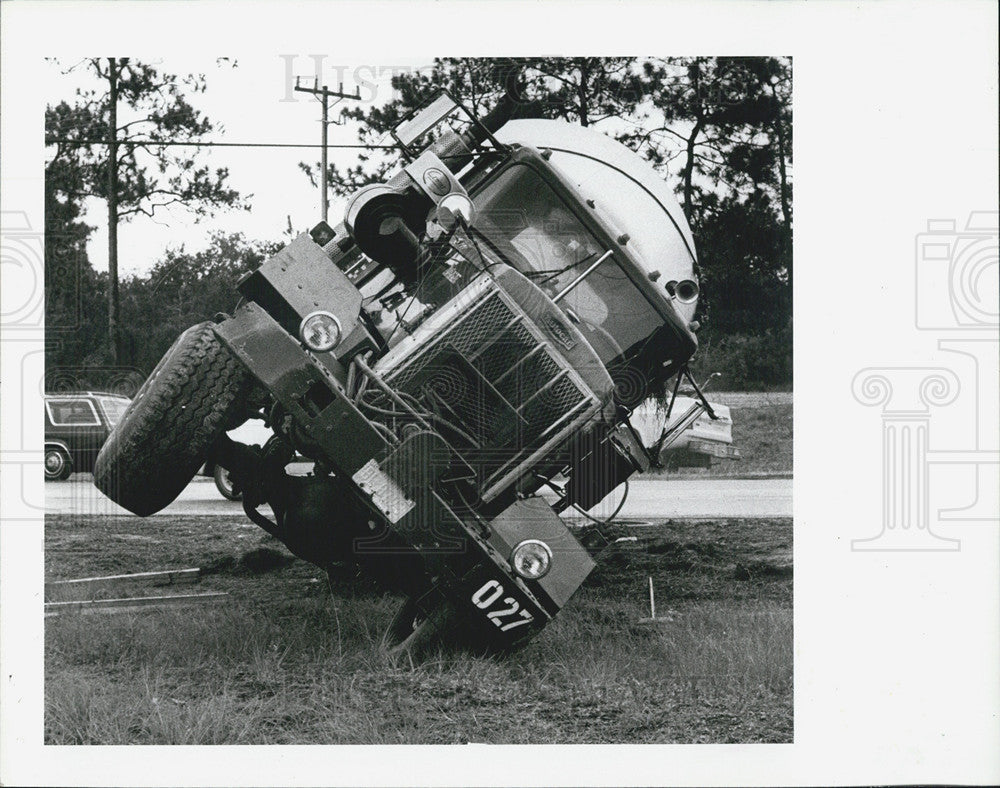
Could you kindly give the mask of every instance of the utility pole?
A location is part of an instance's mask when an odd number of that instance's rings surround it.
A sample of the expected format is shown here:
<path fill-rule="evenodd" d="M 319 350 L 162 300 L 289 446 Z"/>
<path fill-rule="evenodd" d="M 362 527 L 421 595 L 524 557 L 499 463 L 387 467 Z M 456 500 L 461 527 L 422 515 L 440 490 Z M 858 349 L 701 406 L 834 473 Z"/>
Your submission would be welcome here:
<path fill-rule="evenodd" d="M 317 85 L 311 88 L 301 87 L 297 78 L 294 90 L 300 92 L 306 92 L 320 97 L 322 109 L 321 132 L 321 178 L 320 182 L 321 196 L 321 215 L 324 222 L 328 220 L 328 136 L 329 108 L 343 99 L 361 100 L 360 91 L 357 87 L 355 94 L 344 94 L 342 82 L 339 86 L 339 90 L 330 90 L 325 84 L 321 87 Z M 332 106 L 329 102 L 330 96 L 337 99 Z"/>
<path fill-rule="evenodd" d="M 108 74 L 109 86 L 107 201 L 108 209 L 108 234 L 109 284 L 108 324 L 113 363 L 120 365 L 119 316 L 118 247 L 117 239 L 118 215 L 118 173 L 117 112 L 119 67 L 117 58 L 109 58 L 109 70 Z"/>

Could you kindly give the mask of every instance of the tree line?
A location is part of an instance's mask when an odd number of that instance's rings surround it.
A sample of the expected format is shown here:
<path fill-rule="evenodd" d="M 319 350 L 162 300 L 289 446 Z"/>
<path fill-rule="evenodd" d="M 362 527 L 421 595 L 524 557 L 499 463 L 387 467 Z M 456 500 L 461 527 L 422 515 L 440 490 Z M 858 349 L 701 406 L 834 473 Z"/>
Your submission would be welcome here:
<path fill-rule="evenodd" d="M 601 130 L 638 152 L 673 185 L 694 234 L 699 256 L 701 348 L 693 366 L 698 374 L 722 372 L 721 387 L 736 389 L 790 388 L 792 345 L 792 149 L 791 60 L 784 58 L 700 57 L 696 58 L 442 58 L 429 69 L 393 76 L 394 99 L 380 106 L 343 108 L 341 117 L 356 126 L 360 143 L 373 143 L 443 87 L 478 114 L 486 114 L 516 77 L 519 116 L 560 119 Z M 186 208 L 195 220 L 218 211 L 246 209 L 246 198 L 229 187 L 225 169 L 211 170 L 194 155 L 168 142 L 205 140 L 216 126 L 191 105 L 187 95 L 206 91 L 204 75 L 179 76 L 133 60 L 105 58 L 87 60 L 75 67 L 89 69 L 96 87 L 47 107 L 45 128 L 49 154 L 45 172 L 47 365 L 49 371 L 73 369 L 80 386 L 100 386 L 111 370 L 135 370 L 135 380 L 148 373 L 178 334 L 193 323 L 233 308 L 236 280 L 278 248 L 281 239 L 247 239 L 238 235 L 214 235 L 203 252 L 169 249 L 148 273 L 118 281 L 115 244 L 118 224 L 174 204 Z M 326 174 L 331 189 L 340 196 L 381 178 L 400 164 L 394 152 L 376 149 L 360 153 L 357 165 L 343 170 L 332 164 Z M 96 229 L 82 221 L 84 199 L 100 199 L 108 209 L 109 271 L 97 273 L 87 256 L 87 242 Z M 320 176 L 318 163 L 302 161 L 299 168 L 315 186 Z"/>

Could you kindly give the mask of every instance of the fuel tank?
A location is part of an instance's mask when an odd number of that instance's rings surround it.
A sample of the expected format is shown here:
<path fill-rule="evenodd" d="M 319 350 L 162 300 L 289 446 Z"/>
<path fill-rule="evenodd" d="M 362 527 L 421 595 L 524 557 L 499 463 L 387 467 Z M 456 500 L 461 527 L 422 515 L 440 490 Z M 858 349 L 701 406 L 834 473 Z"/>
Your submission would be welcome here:
<path fill-rule="evenodd" d="M 666 181 L 641 156 L 597 130 L 556 120 L 526 119 L 507 122 L 495 135 L 501 142 L 551 150 L 550 164 L 575 186 L 584 198 L 595 202 L 596 210 L 615 228 L 629 236 L 628 248 L 643 271 L 657 283 L 664 299 L 672 299 L 665 286 L 668 282 L 695 281 L 696 253 L 691 231 L 682 210 Z M 682 317 L 689 322 L 694 317 L 697 298 L 685 303 L 674 299 L 674 306 Z"/>

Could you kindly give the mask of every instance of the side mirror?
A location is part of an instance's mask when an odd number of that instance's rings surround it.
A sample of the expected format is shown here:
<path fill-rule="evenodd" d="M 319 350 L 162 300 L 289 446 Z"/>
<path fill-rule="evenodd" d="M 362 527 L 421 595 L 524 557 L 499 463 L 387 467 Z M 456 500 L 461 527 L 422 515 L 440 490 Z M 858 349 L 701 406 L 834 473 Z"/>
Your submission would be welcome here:
<path fill-rule="evenodd" d="M 392 136 L 402 147 L 407 148 L 429 131 L 450 116 L 460 106 L 447 92 L 443 92 L 425 107 L 420 110 L 411 118 L 398 124 L 392 131 Z"/>

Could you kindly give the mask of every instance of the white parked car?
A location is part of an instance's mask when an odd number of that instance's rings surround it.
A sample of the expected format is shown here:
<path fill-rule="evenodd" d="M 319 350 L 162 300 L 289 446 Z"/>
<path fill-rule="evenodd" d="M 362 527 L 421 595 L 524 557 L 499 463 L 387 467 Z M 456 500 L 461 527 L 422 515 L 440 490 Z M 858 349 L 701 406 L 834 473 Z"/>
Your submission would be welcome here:
<path fill-rule="evenodd" d="M 659 461 L 662 466 L 691 466 L 710 467 L 713 458 L 738 459 L 741 453 L 733 446 L 732 427 L 733 423 L 729 407 L 716 403 L 710 403 L 717 418 L 713 420 L 699 404 L 697 398 L 677 395 L 668 419 L 665 406 L 649 400 L 632 411 L 629 421 L 646 447 L 651 448 L 662 441 L 662 447 L 659 452 Z M 684 426 L 684 421 L 690 421 L 690 425 Z M 679 429 L 679 434 L 672 434 Z"/>

